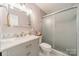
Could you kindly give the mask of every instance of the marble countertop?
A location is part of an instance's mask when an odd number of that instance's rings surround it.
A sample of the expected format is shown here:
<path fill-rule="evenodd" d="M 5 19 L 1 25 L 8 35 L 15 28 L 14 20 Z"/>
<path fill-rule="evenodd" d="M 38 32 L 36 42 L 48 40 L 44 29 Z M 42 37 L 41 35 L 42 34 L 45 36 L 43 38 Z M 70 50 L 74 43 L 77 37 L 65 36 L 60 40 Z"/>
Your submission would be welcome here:
<path fill-rule="evenodd" d="M 24 37 L 14 38 L 2 39 L 0 41 L 0 52 L 4 51 L 5 50 L 15 46 L 29 41 L 32 40 L 34 40 L 40 37 L 38 36 L 32 35 L 28 35 Z"/>

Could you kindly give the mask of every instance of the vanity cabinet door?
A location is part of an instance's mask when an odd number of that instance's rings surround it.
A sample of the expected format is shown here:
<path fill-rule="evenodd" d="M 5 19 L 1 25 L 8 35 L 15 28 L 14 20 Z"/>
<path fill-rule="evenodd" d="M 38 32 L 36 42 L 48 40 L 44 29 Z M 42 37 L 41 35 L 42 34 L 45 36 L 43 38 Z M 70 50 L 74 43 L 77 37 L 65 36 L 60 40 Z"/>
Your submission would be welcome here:
<path fill-rule="evenodd" d="M 2 56 L 7 56 L 7 50 L 2 52 L 1 51 Z"/>
<path fill-rule="evenodd" d="M 36 39 L 30 42 L 32 44 L 31 53 L 30 55 L 33 56 L 37 56 L 39 53 L 39 39 Z"/>
<path fill-rule="evenodd" d="M 13 47 L 9 49 L 8 50 L 8 56 L 26 56 L 31 54 L 30 49 L 31 51 L 32 44 L 29 43 L 31 42 L 26 42 L 28 43 L 24 43 L 17 46 Z"/>

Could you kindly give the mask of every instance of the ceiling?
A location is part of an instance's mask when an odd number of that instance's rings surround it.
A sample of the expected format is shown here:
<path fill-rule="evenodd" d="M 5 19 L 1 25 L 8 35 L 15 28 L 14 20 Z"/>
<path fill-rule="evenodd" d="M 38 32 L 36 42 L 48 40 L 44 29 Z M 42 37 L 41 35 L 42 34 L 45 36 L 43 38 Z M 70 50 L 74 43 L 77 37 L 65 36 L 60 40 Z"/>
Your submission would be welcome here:
<path fill-rule="evenodd" d="M 74 3 L 36 3 L 37 6 L 42 9 L 45 13 L 50 14 L 48 13 L 54 12 L 60 10 L 64 8 L 66 8 L 70 7 L 74 5 Z"/>

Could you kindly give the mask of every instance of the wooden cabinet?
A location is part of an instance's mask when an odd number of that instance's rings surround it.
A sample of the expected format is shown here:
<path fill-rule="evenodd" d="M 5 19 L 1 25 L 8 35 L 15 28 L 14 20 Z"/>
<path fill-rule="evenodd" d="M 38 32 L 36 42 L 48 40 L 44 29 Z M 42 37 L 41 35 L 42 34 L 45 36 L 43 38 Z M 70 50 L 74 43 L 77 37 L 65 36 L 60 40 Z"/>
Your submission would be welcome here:
<path fill-rule="evenodd" d="M 2 52 L 2 56 L 34 56 L 38 55 L 39 51 L 39 43 L 38 45 L 39 41 L 38 39 L 34 39 L 36 40 L 32 40 L 28 42 L 20 44 L 11 48 L 7 49 L 6 51 Z"/>

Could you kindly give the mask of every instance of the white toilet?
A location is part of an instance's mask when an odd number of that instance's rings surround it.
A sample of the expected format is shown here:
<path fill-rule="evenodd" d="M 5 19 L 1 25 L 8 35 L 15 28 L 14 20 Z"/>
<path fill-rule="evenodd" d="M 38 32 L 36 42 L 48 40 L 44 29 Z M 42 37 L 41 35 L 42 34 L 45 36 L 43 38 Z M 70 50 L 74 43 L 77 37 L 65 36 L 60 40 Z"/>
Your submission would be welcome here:
<path fill-rule="evenodd" d="M 51 45 L 50 45 L 46 43 L 41 43 L 40 46 L 42 53 L 46 55 L 49 55 L 51 51 Z"/>
<path fill-rule="evenodd" d="M 43 54 L 48 55 L 49 55 L 52 49 L 51 45 L 47 43 L 43 43 L 41 42 L 42 40 L 42 36 L 40 39 L 40 49 Z"/>

